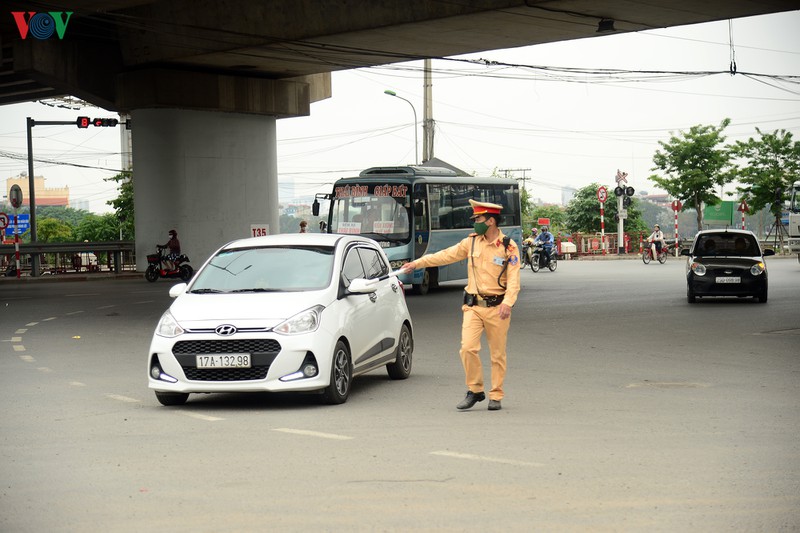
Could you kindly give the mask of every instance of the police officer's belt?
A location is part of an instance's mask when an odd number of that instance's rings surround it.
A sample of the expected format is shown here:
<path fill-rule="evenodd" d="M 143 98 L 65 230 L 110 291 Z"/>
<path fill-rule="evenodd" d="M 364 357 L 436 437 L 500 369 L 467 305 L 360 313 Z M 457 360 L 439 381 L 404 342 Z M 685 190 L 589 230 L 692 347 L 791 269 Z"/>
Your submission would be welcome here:
<path fill-rule="evenodd" d="M 471 307 L 476 305 L 480 307 L 493 307 L 498 305 L 504 301 L 504 294 L 498 295 L 476 295 L 464 292 L 464 304 Z"/>

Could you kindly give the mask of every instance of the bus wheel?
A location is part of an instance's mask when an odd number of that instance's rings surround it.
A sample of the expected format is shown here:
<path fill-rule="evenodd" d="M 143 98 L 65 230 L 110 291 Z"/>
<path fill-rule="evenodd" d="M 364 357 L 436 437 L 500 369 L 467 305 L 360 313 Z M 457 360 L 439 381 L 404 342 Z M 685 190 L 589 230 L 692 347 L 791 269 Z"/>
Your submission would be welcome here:
<path fill-rule="evenodd" d="M 419 295 L 426 295 L 429 291 L 431 279 L 430 272 L 427 268 L 424 272 L 422 282 L 419 284 L 413 284 L 413 293 Z"/>

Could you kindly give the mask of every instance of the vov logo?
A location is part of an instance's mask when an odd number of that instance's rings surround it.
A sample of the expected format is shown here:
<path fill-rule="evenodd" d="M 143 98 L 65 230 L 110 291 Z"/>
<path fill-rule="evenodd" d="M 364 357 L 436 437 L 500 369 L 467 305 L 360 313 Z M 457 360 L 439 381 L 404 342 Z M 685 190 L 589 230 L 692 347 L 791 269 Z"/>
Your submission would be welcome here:
<path fill-rule="evenodd" d="M 41 40 L 46 40 L 51 38 L 55 32 L 59 39 L 63 39 L 68 23 L 73 12 L 11 12 L 19 31 L 20 36 L 24 41 L 29 34 L 35 38 Z"/>

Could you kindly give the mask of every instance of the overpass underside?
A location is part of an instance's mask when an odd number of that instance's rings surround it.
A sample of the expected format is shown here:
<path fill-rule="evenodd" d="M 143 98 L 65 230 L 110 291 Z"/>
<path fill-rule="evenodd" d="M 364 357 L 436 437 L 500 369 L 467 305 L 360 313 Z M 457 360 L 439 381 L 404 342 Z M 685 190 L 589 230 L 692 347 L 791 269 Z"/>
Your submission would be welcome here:
<path fill-rule="evenodd" d="M 152 244 L 154 230 L 160 236 L 170 225 L 183 225 L 183 242 L 203 255 L 212 249 L 205 236 L 232 238 L 258 218 L 278 228 L 274 120 L 310 114 L 311 103 L 331 96 L 330 71 L 568 40 L 792 10 L 799 8 L 797 0 L 461 0 L 254 0 L 54 0 L 46 3 L 12 0 L 0 15 L 0 105 L 71 95 L 109 110 L 133 115 L 136 219 L 138 240 L 137 255 L 143 258 Z M 231 184 L 211 202 L 205 198 L 214 183 Z M 221 218 L 195 212 L 197 206 L 234 214 Z M 172 196 L 172 216 L 164 208 L 163 191 Z"/>

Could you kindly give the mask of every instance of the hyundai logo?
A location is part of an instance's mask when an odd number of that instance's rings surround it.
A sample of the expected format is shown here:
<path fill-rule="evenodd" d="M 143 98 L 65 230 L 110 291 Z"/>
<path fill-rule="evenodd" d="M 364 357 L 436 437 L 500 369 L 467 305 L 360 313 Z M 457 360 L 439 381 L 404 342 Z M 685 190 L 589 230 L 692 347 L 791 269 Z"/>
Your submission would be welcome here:
<path fill-rule="evenodd" d="M 216 328 L 215 331 L 216 334 L 222 336 L 229 336 L 234 335 L 237 331 L 237 329 L 234 325 L 221 325 Z"/>

